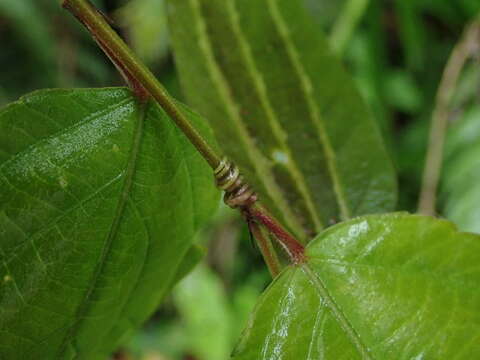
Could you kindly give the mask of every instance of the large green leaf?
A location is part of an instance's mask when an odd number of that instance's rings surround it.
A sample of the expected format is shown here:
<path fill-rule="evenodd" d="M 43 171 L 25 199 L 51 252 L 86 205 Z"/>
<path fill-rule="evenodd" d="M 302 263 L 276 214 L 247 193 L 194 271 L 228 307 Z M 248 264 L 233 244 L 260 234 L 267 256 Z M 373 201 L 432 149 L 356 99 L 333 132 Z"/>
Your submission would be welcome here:
<path fill-rule="evenodd" d="M 40 91 L 27 96 L 0 111 L 0 265 L 1 269 L 0 300 L 0 358 L 5 359 L 104 359 L 128 333 L 152 313 L 171 285 L 191 265 L 181 260 L 191 245 L 196 231 L 218 204 L 209 169 L 193 148 L 156 104 L 139 105 L 128 90 L 119 88 L 101 89 Z M 200 127 L 205 127 L 197 116 L 188 111 L 187 116 Z"/>
<path fill-rule="evenodd" d="M 347 73 L 329 48 L 328 43 L 302 5 L 304 0 L 228 0 L 171 0 L 169 4 L 169 14 L 175 57 L 187 98 L 191 105 L 210 120 L 220 143 L 228 156 L 238 164 L 244 174 L 260 193 L 262 200 L 300 238 L 309 237 L 333 222 L 362 214 L 388 211 L 394 207 L 396 195 L 396 183 L 393 170 L 376 126 Z"/>
<path fill-rule="evenodd" d="M 394 214 L 365 216 L 337 225 L 320 234 L 307 248 L 308 263 L 298 266 L 291 266 L 279 276 L 261 297 L 232 357 L 237 360 L 247 360 L 388 359 L 480 359 L 480 236 L 458 232 L 452 222 L 426 217 L 400 213 Z"/>
<path fill-rule="evenodd" d="M 477 183 L 480 176 L 480 106 L 472 106 L 450 129 L 447 139 L 447 144 L 445 164 L 442 180 L 442 191 L 445 202 L 445 216 L 455 222 L 461 230 L 480 233 L 480 188 Z"/>

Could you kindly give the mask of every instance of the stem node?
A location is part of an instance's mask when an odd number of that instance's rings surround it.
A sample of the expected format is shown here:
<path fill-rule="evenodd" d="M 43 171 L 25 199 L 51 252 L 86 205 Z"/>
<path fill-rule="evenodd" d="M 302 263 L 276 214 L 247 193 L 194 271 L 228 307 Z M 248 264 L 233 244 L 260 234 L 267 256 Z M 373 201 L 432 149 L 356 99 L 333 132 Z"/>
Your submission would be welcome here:
<path fill-rule="evenodd" d="M 256 240 L 260 242 L 269 240 L 261 234 L 259 227 L 265 228 L 280 244 L 286 251 L 292 262 L 297 264 L 306 261 L 303 245 L 296 240 L 263 206 L 257 203 L 258 196 L 252 188 L 245 182 L 238 169 L 234 164 L 226 159 L 221 159 L 218 155 L 203 138 L 178 106 L 176 102 L 168 93 L 149 70 L 135 55 L 112 28 L 104 15 L 100 12 L 87 0 L 64 0 L 60 3 L 77 18 L 87 29 L 101 48 L 115 65 L 142 103 L 150 97 L 156 100 L 165 112 L 175 123 L 207 162 L 214 171 L 217 186 L 225 191 L 224 202 L 231 207 L 240 209 L 247 217 L 248 221 L 256 221 L 250 229 L 260 237 Z M 273 259 L 274 254 L 270 254 L 273 248 L 260 243 L 266 256 L 266 262 L 270 262 L 269 266 L 273 264 L 268 258 Z M 278 273 L 278 263 L 271 269 L 273 273 Z"/>
<path fill-rule="evenodd" d="M 237 166 L 224 157 L 214 172 L 217 187 L 225 192 L 224 197 L 224 201 L 230 208 L 245 208 L 257 202 L 258 196 L 248 183 L 246 183 Z"/>

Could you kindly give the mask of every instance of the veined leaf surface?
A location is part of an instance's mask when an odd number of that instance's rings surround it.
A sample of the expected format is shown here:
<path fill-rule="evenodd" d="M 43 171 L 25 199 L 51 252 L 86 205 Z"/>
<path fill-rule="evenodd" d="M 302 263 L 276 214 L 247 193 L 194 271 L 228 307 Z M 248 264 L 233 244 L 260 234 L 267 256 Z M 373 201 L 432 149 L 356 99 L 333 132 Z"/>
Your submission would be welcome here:
<path fill-rule="evenodd" d="M 212 184 L 211 171 L 189 143 L 158 106 L 152 103 L 140 106 L 128 90 L 119 88 L 105 89 L 51 90 L 34 92 L 0 111 L 0 359 L 105 359 L 127 333 L 141 323 L 152 313 L 173 282 L 192 266 L 189 261 L 181 263 L 192 242 L 197 229 L 213 211 L 218 202 L 217 192 Z M 197 115 L 186 113 L 197 126 L 204 127 Z"/>
<path fill-rule="evenodd" d="M 326 40 L 303 7 L 304 2 L 299 0 L 174 0 L 169 2 L 169 17 L 175 58 L 188 102 L 210 120 L 219 141 L 227 155 L 239 165 L 246 178 L 254 185 L 269 208 L 300 238 L 309 238 L 333 222 L 362 214 L 388 211 L 393 209 L 396 197 L 396 184 L 393 169 L 376 126 L 350 78 L 330 49 Z"/>
<path fill-rule="evenodd" d="M 480 357 L 480 239 L 478 235 L 458 232 L 453 223 L 428 217 L 398 213 L 394 214 L 365 216 L 332 227 L 322 233 L 308 245 L 306 253 L 309 259 L 306 264 L 290 267 L 279 276 L 260 298 L 233 356 L 234 360 L 280 360 L 403 359 L 475 359 Z"/>
<path fill-rule="evenodd" d="M 480 175 L 480 106 L 472 106 L 459 121 L 452 125 L 447 138 L 447 146 L 445 160 L 445 168 L 443 172 L 442 183 L 442 192 L 445 199 L 445 216 L 456 223 L 462 231 L 467 231 L 480 233 L 480 189 L 478 182 Z"/>

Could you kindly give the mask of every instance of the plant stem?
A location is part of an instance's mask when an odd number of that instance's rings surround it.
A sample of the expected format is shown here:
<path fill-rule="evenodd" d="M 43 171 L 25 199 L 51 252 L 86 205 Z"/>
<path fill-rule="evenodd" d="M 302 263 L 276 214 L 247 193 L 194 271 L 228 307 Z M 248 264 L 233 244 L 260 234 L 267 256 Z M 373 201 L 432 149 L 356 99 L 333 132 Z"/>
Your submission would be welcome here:
<path fill-rule="evenodd" d="M 87 0 L 62 0 L 62 6 L 71 12 L 87 29 L 92 35 L 94 39 L 112 61 L 139 98 L 145 100 L 150 96 L 154 98 L 162 108 L 176 124 L 209 164 L 214 171 L 222 164 L 221 159 L 192 125 L 177 106 L 175 101 L 168 93 L 149 70 L 136 56 L 112 28 L 102 14 Z M 279 242 L 289 255 L 293 263 L 300 263 L 305 261 L 304 246 L 299 242 L 259 203 L 255 203 L 244 206 L 239 206 L 242 211 L 266 228 Z M 273 254 L 267 254 L 264 258 L 268 266 L 278 266 L 273 264 L 274 250 L 270 243 L 269 248 Z M 269 242 L 268 237 L 259 237 L 259 249 L 266 248 L 262 241 Z M 237 190 L 244 184 L 237 184 Z"/>
<path fill-rule="evenodd" d="M 443 151 L 448 123 L 449 113 L 449 109 L 459 77 L 466 61 L 480 46 L 480 21 L 476 20 L 467 26 L 459 42 L 454 48 L 443 73 L 436 97 L 436 104 L 432 117 L 426 161 L 423 177 L 418 211 L 423 214 L 432 216 L 435 215 L 436 205 L 436 197 L 443 157 Z"/>
<path fill-rule="evenodd" d="M 150 71 L 136 56 L 110 26 L 102 14 L 87 0 L 63 0 L 62 6 L 71 12 L 89 31 L 95 40 L 115 64 L 137 94 L 143 94 L 143 88 L 159 103 L 162 108 L 177 125 L 187 137 L 214 170 L 220 163 L 220 158 L 210 146 L 190 123 L 178 107 L 173 99 Z"/>
<path fill-rule="evenodd" d="M 306 261 L 305 250 L 304 246 L 296 239 L 284 228 L 281 225 L 263 206 L 257 202 L 246 209 L 245 210 L 249 216 L 265 226 L 269 231 L 278 241 L 287 253 L 293 263 L 297 265 Z"/>
<path fill-rule="evenodd" d="M 250 230 L 255 240 L 258 245 L 267 266 L 273 279 L 280 273 L 281 269 L 281 265 L 279 261 L 278 257 L 266 232 L 263 227 L 262 227 L 256 222 L 247 218 L 247 222 Z"/>

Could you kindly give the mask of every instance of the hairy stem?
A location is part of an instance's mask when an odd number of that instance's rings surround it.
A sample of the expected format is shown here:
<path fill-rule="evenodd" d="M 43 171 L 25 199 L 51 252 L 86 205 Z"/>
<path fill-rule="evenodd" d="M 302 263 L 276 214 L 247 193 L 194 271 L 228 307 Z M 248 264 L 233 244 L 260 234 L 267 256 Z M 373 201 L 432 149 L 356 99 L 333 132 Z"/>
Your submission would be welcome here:
<path fill-rule="evenodd" d="M 142 93 L 142 89 L 137 87 L 140 85 L 160 104 L 163 109 L 188 138 L 213 169 L 217 167 L 220 162 L 220 158 L 194 127 L 190 123 L 183 113 L 177 106 L 173 99 L 150 71 L 136 56 L 110 26 L 104 16 L 87 0 L 63 0 L 62 6 L 71 12 L 89 31 L 95 40 L 115 64 L 130 85 L 138 92 Z"/>
<path fill-rule="evenodd" d="M 435 215 L 437 191 L 443 157 L 443 151 L 448 123 L 449 113 L 449 109 L 460 74 L 466 62 L 480 46 L 480 21 L 478 20 L 467 26 L 462 37 L 453 50 L 446 66 L 437 92 L 435 108 L 433 112 L 429 138 L 429 142 L 424 172 L 423 176 L 421 193 L 419 203 L 419 212 L 426 215 Z"/>

